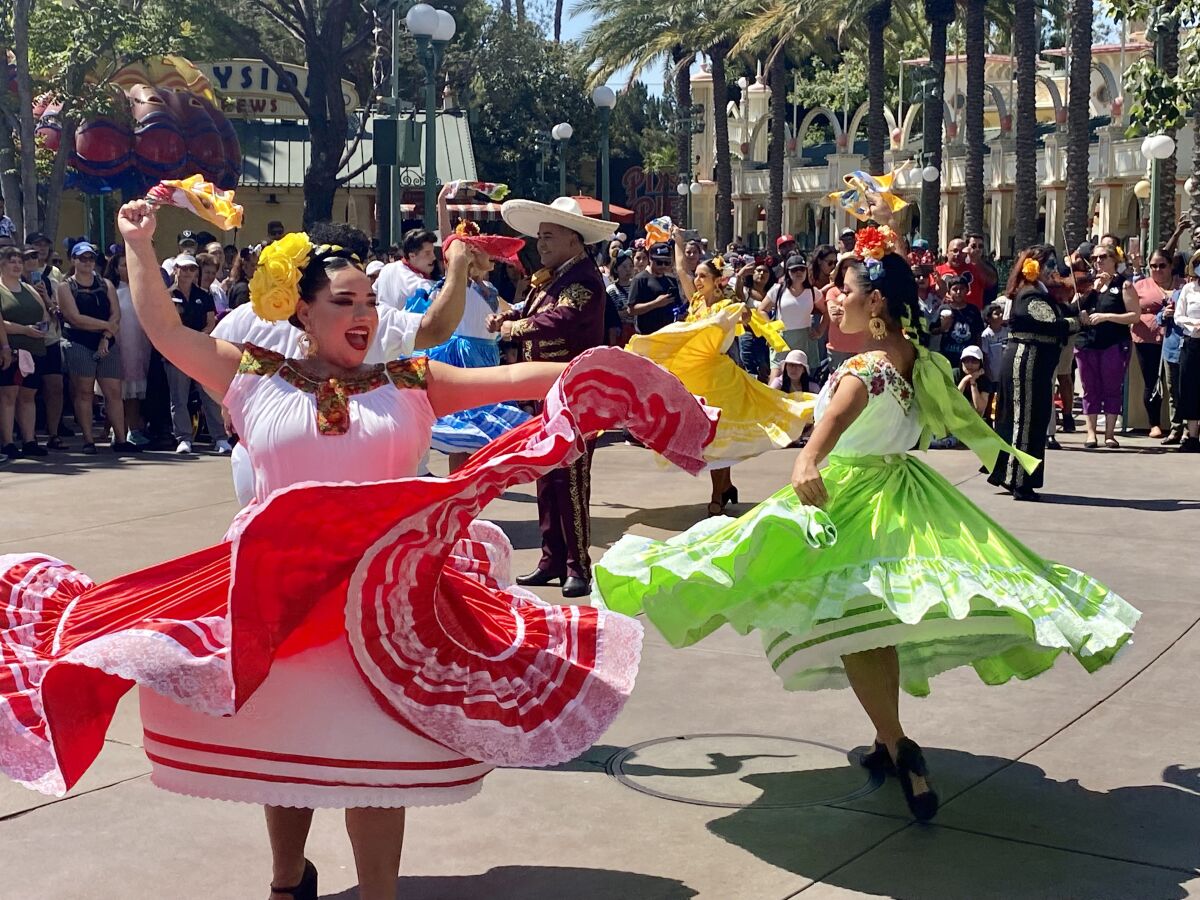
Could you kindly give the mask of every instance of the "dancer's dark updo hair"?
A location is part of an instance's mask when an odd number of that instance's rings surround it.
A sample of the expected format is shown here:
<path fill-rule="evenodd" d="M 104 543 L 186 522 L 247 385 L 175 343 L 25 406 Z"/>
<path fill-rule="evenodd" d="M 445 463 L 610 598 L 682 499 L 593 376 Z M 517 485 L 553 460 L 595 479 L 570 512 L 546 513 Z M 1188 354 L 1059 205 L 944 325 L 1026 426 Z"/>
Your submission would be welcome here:
<path fill-rule="evenodd" d="M 893 252 L 885 254 L 878 262 L 873 259 L 857 263 L 855 267 L 859 275 L 870 288 L 878 290 L 885 301 L 888 317 L 903 326 L 914 341 L 919 341 L 927 327 L 920 309 L 916 283 L 907 260 L 899 254 Z"/>

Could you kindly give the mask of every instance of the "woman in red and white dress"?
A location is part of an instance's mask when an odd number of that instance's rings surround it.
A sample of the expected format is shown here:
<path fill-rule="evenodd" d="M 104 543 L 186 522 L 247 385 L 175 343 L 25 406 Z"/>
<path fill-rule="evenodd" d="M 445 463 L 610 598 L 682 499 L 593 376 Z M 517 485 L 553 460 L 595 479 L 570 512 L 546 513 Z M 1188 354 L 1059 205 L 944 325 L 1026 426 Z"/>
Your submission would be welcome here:
<path fill-rule="evenodd" d="M 567 463 L 581 452 L 586 432 L 625 426 L 683 468 L 698 472 L 716 418 L 669 376 L 637 358 L 614 360 L 606 348 L 567 367 L 542 363 L 465 370 L 417 358 L 364 367 L 378 321 L 371 282 L 344 248 L 312 246 L 305 235 L 289 235 L 266 248 L 251 286 L 252 303 L 264 318 L 289 319 L 305 331 L 306 358 L 290 359 L 251 346 L 243 350 L 183 326 L 162 283 L 152 245 L 153 208 L 137 200 L 119 213 L 135 307 L 147 335 L 164 356 L 212 391 L 220 391 L 255 468 L 257 501 L 241 513 L 222 544 L 99 586 L 58 560 L 36 555 L 0 556 L 0 770 L 29 787 L 62 795 L 95 759 L 118 698 L 136 682 L 153 783 L 172 792 L 264 804 L 273 860 L 272 899 L 317 897 L 316 870 L 303 854 L 314 808 L 344 808 L 364 900 L 394 897 L 406 806 L 451 803 L 471 797 L 494 765 L 551 765 L 572 758 L 601 736 L 632 689 L 642 643 L 639 623 L 601 609 L 551 606 L 511 585 L 510 546 L 498 528 L 472 519 L 503 488 Z M 412 479 L 439 415 L 505 400 L 543 397 L 547 413 L 495 441 L 448 479 Z M 447 249 L 447 290 L 463 290 L 474 250 L 458 241 Z"/>

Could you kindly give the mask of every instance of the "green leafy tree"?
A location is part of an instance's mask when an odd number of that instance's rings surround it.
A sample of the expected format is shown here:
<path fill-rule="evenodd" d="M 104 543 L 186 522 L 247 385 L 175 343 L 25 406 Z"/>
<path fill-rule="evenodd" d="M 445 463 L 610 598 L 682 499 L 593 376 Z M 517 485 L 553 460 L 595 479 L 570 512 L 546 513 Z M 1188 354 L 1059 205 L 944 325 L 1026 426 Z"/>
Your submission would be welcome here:
<path fill-rule="evenodd" d="M 489 180 L 507 183 L 515 196 L 544 196 L 548 189 L 538 181 L 538 156 L 535 143 L 538 133 L 548 133 L 557 122 L 570 122 L 575 132 L 568 144 L 568 171 L 577 171 L 582 148 L 596 147 L 597 116 L 590 99 L 585 68 L 576 50 L 569 44 L 554 44 L 534 23 L 519 24 L 499 13 L 488 21 L 475 57 L 477 75 L 472 89 L 479 120 L 473 131 L 476 155 Z"/>
<path fill-rule="evenodd" d="M 0 169 L 5 173 L 4 190 L 20 232 L 40 230 L 53 235 L 57 228 L 63 185 L 77 125 L 90 114 L 111 111 L 115 97 L 110 78 L 128 61 L 176 51 L 186 45 L 195 28 L 184 9 L 165 0 L 130 0 L 122 3 L 70 5 L 29 0 L 14 0 L 0 17 L 0 47 L 12 50 L 16 63 L 17 92 L 0 91 Z M 35 98 L 48 92 L 62 102 L 62 134 L 58 151 L 52 158 L 37 149 L 33 108 Z M 46 185 L 39 204 L 39 181 Z M 39 162 L 45 167 L 39 179 Z"/>

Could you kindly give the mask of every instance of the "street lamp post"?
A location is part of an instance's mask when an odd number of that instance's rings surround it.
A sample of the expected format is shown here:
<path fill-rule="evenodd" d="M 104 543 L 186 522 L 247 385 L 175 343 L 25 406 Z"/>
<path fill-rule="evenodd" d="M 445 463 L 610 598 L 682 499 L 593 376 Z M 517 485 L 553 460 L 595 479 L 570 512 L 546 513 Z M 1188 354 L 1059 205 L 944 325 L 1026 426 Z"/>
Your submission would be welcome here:
<path fill-rule="evenodd" d="M 1161 182 L 1160 163 L 1174 154 L 1176 147 L 1174 140 L 1168 134 L 1155 134 L 1146 137 L 1142 142 L 1141 149 L 1144 156 L 1151 161 L 1150 193 L 1149 200 L 1150 205 L 1147 242 L 1143 250 L 1147 258 L 1154 248 L 1158 247 L 1161 238 L 1160 227 Z"/>
<path fill-rule="evenodd" d="M 452 15 L 444 10 L 437 10 L 425 3 L 418 3 L 407 12 L 405 22 L 417 43 L 417 56 L 425 75 L 425 108 L 424 203 L 424 220 L 426 229 L 435 227 L 437 220 L 437 199 L 436 124 L 437 92 L 436 75 L 443 58 L 446 46 L 455 34 L 456 24 Z M 393 204 L 398 206 L 398 197 L 393 197 Z"/>
<path fill-rule="evenodd" d="M 566 144 L 573 135 L 573 127 L 568 123 L 560 123 L 552 128 L 552 137 L 559 142 L 559 196 L 567 196 L 566 165 Z"/>
<path fill-rule="evenodd" d="M 600 149 L 602 218 L 608 222 L 610 213 L 610 146 L 609 135 L 611 112 L 616 102 L 616 93 L 606 85 L 601 85 L 592 92 L 592 100 L 600 115 L 601 126 Z"/>

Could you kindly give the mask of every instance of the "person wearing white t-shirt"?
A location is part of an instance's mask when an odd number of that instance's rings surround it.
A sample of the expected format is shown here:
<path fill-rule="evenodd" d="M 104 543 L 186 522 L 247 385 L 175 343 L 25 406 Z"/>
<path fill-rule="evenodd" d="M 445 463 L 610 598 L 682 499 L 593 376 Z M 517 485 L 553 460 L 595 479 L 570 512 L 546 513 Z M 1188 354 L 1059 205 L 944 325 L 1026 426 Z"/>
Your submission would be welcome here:
<path fill-rule="evenodd" d="M 436 264 L 436 248 L 438 241 L 435 232 L 424 229 L 412 229 L 404 235 L 402 247 L 404 258 L 397 262 L 389 263 L 382 268 L 375 282 L 376 294 L 382 307 L 388 307 L 402 311 L 408 302 L 422 291 L 429 296 L 435 284 L 433 274 Z"/>
<path fill-rule="evenodd" d="M 789 350 L 802 350 L 810 360 L 820 358 L 813 332 L 814 312 L 816 293 L 809 282 L 806 259 L 801 253 L 794 253 L 787 259 L 784 279 L 769 291 L 758 307 L 768 318 L 780 320 L 783 324 L 783 338 Z M 788 350 L 772 352 L 772 380 L 779 378 Z"/>

